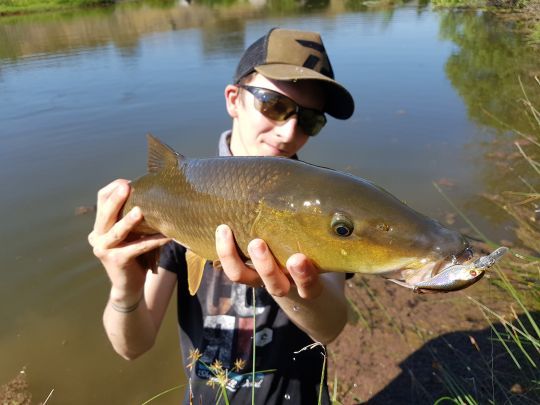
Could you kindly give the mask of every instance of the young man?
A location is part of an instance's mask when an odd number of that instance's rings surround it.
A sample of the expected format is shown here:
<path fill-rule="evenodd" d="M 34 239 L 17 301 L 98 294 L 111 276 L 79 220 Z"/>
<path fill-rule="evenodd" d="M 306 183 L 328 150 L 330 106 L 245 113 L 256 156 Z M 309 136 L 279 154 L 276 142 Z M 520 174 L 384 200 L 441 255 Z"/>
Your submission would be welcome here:
<path fill-rule="evenodd" d="M 255 400 L 261 404 L 278 403 L 317 404 L 323 361 L 321 350 L 300 350 L 316 341 L 327 344 L 340 333 L 346 323 L 345 275 L 334 273 L 320 274 L 307 257 L 299 253 L 288 258 L 285 270 L 277 264 L 264 241 L 257 239 L 250 242 L 248 249 L 254 268 L 247 267 L 238 255 L 231 229 L 223 224 L 216 231 L 216 248 L 223 269 L 216 269 L 207 261 L 200 289 L 194 297 L 189 294 L 187 286 L 185 248 L 160 235 L 133 240 L 129 233 L 143 218 L 138 207 L 117 222 L 118 214 L 129 193 L 128 180 L 116 180 L 99 191 L 95 226 L 89 237 L 94 253 L 101 261 L 112 283 L 110 297 L 104 312 L 104 325 L 113 347 L 123 357 L 132 360 L 152 347 L 176 284 L 183 357 L 192 388 L 186 392 L 186 404 L 191 392 L 196 403 L 214 403 L 218 392 L 212 382 L 221 371 L 227 371 L 227 398 L 234 404 L 251 403 L 252 388 L 255 384 Z M 246 49 L 238 65 L 234 84 L 225 88 L 226 108 L 233 121 L 232 130 L 222 134 L 219 144 L 220 156 L 281 156 L 293 158 L 311 136 L 315 135 L 326 123 L 325 112 L 339 119 L 349 118 L 355 109 L 352 97 L 334 78 L 331 65 L 319 35 L 309 32 L 274 29 Z M 138 256 L 162 247 L 160 265 L 157 274 L 148 273 L 136 260 Z M 251 375 L 254 312 L 256 316 L 256 374 L 254 382 Z M 324 379 L 323 403 L 330 401 Z"/>

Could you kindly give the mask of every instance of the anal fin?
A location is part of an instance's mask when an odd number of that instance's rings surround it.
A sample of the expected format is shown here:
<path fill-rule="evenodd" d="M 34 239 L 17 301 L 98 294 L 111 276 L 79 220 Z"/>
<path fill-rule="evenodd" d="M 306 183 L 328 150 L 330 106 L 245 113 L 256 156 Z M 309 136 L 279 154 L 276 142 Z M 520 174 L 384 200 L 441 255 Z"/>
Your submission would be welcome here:
<path fill-rule="evenodd" d="M 196 254 L 190 250 L 187 250 L 186 253 L 187 270 L 188 280 L 188 288 L 191 295 L 195 295 L 199 288 L 202 280 L 202 277 L 205 266 L 207 260 Z"/>

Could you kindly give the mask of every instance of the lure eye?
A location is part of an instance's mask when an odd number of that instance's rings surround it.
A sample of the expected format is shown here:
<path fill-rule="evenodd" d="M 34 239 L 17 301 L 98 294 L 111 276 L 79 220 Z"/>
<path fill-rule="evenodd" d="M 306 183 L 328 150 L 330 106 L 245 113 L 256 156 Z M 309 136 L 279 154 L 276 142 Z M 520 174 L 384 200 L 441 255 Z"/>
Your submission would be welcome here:
<path fill-rule="evenodd" d="M 353 232 L 354 228 L 354 224 L 348 217 L 341 213 L 335 213 L 332 219 L 331 226 L 335 234 L 341 237 L 346 237 L 350 236 Z"/>

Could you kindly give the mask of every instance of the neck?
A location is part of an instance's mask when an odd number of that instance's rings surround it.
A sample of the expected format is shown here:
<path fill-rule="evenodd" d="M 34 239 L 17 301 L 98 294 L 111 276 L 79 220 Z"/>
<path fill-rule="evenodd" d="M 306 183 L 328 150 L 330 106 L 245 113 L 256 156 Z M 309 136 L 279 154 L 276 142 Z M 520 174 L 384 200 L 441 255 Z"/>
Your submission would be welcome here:
<path fill-rule="evenodd" d="M 245 149 L 243 145 L 240 140 L 242 138 L 237 134 L 237 130 L 238 131 L 236 127 L 233 122 L 231 137 L 230 138 L 230 150 L 233 156 L 245 156 L 246 154 Z"/>

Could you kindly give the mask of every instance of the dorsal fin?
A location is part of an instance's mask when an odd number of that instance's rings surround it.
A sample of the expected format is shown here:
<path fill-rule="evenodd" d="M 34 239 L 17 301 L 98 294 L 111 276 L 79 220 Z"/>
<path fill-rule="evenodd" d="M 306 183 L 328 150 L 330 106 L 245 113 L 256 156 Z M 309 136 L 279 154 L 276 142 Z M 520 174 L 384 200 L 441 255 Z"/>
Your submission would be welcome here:
<path fill-rule="evenodd" d="M 151 134 L 147 134 L 148 148 L 148 173 L 154 173 L 162 170 L 165 168 L 174 168 L 178 167 L 178 164 L 184 157 L 162 142 Z"/>

